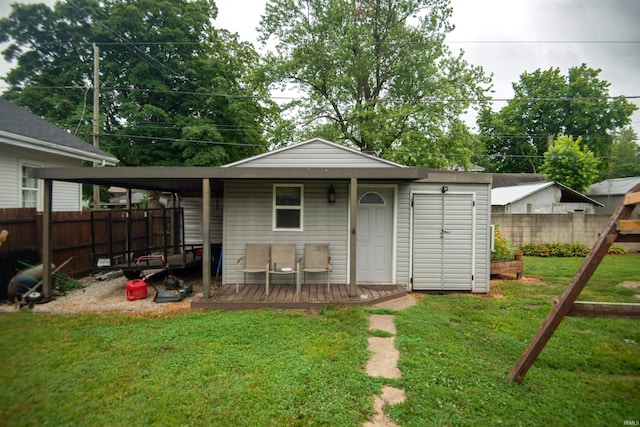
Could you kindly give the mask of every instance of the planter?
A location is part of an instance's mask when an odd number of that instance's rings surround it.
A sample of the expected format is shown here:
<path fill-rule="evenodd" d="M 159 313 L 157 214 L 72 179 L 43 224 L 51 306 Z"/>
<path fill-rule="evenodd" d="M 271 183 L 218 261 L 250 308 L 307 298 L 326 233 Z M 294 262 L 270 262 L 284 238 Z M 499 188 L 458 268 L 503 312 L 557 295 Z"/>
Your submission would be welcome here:
<path fill-rule="evenodd" d="M 511 274 L 515 274 L 518 280 L 520 279 L 524 270 L 523 269 L 523 262 L 520 258 L 520 260 L 513 260 L 491 261 L 490 264 L 490 272 L 491 276 L 496 275 Z"/>

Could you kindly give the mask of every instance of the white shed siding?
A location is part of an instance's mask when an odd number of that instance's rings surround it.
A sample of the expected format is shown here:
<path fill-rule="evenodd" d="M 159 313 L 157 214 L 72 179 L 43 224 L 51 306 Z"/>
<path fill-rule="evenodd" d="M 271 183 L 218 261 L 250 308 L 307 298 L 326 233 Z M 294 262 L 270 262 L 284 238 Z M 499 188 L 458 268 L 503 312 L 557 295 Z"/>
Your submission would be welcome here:
<path fill-rule="evenodd" d="M 329 165 L 332 167 L 347 167 L 351 168 L 360 167 L 377 167 L 392 168 L 396 166 L 383 160 L 374 158 L 370 156 L 337 147 L 333 144 L 329 144 L 320 140 L 316 140 L 310 142 L 301 144 L 297 146 L 292 146 L 280 151 L 261 156 L 246 162 L 235 165 L 232 167 L 326 167 Z"/>
<path fill-rule="evenodd" d="M 412 255 L 411 244 L 412 240 L 411 209 L 411 192 L 439 194 L 443 185 L 447 185 L 449 194 L 474 194 L 476 203 L 475 210 L 475 284 L 474 291 L 480 293 L 489 292 L 489 243 L 490 207 L 490 184 L 461 184 L 447 182 L 437 183 L 423 183 L 418 182 L 400 186 L 398 193 L 397 256 L 397 283 L 408 283 L 412 276 Z M 472 236 L 468 236 L 470 241 Z"/>
<path fill-rule="evenodd" d="M 225 183 L 224 199 L 223 264 L 223 283 L 230 284 L 235 283 L 235 265 L 237 260 L 244 255 L 246 243 L 296 243 L 297 257 L 303 257 L 304 243 L 328 243 L 333 269 L 331 276 L 332 283 L 347 283 L 348 245 L 348 184 L 312 181 L 299 183 L 304 184 L 304 216 L 303 231 L 272 231 L 273 200 L 272 195 L 274 181 L 237 181 Z M 336 189 L 336 204 L 327 203 L 327 191 L 331 183 Z M 327 277 L 319 274 L 312 274 L 307 277 L 307 283 L 324 283 Z M 273 281 L 291 282 L 291 277 L 284 276 L 274 276 Z M 264 279 L 249 275 L 246 280 L 251 283 Z M 290 185 L 295 182 L 285 182 Z"/>
<path fill-rule="evenodd" d="M 184 212 L 185 244 L 190 245 L 197 245 L 202 244 L 202 197 L 185 197 L 181 199 Z M 210 209 L 211 216 L 210 221 L 210 243 L 217 244 L 222 243 L 223 200 L 222 196 L 218 196 L 212 194 Z"/>
<path fill-rule="evenodd" d="M 21 184 L 21 168 L 22 164 L 38 167 L 78 167 L 82 165 L 80 160 L 25 149 L 9 145 L 2 145 L 0 157 L 0 199 L 0 208 L 16 208 L 21 207 L 21 198 L 20 194 Z M 77 211 L 82 209 L 82 193 L 80 184 L 73 183 L 53 182 L 53 211 Z M 42 182 L 39 182 L 39 189 L 38 209 L 42 210 L 43 199 Z"/>

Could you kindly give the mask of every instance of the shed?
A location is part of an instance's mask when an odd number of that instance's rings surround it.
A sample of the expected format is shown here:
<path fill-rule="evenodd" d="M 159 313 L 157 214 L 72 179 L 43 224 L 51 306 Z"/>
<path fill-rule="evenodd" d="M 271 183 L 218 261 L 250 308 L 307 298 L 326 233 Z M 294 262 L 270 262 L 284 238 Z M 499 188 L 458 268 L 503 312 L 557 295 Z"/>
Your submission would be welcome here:
<path fill-rule="evenodd" d="M 48 181 L 61 180 L 170 191 L 190 196 L 191 223 L 184 225 L 200 231 L 201 241 L 213 243 L 219 238 L 223 248 L 222 285 L 235 283 L 235 262 L 243 255 L 246 243 L 295 243 L 298 257 L 302 255 L 305 243 L 328 243 L 332 265 L 331 284 L 349 284 L 350 292 L 354 292 L 355 285 L 364 283 L 371 286 L 402 285 L 412 290 L 488 292 L 490 285 L 489 269 L 490 175 L 463 172 L 433 171 L 401 165 L 324 140 L 316 138 L 221 167 L 141 168 L 100 168 L 96 170 L 47 169 L 38 171 L 38 176 Z M 203 276 L 205 298 L 209 297 L 211 271 L 209 245 L 204 245 Z"/>
<path fill-rule="evenodd" d="M 630 192 L 636 185 L 640 184 L 640 177 L 627 177 L 625 178 L 618 178 L 605 180 L 591 185 L 586 192 L 589 197 L 601 203 L 603 205 L 596 207 L 596 213 L 608 214 L 611 215 L 624 197 L 626 193 Z M 635 212 L 636 216 L 640 210 L 636 208 Z"/>
<path fill-rule="evenodd" d="M 86 161 L 112 166 L 119 162 L 115 157 L 93 146 L 5 99 L 0 98 L 0 179 L 2 183 L 0 187 L 0 208 L 32 208 L 43 209 L 42 183 L 28 176 L 31 170 L 46 167 L 80 167 Z M 68 182 L 56 182 L 53 191 L 55 195 L 53 209 L 57 211 L 77 211 L 82 209 L 82 187 L 76 183 Z"/>
<path fill-rule="evenodd" d="M 509 213 L 513 214 L 524 213 L 546 214 L 575 212 L 594 213 L 594 208 L 602 204 L 558 182 L 541 182 L 495 188 L 491 190 L 492 213 Z"/>

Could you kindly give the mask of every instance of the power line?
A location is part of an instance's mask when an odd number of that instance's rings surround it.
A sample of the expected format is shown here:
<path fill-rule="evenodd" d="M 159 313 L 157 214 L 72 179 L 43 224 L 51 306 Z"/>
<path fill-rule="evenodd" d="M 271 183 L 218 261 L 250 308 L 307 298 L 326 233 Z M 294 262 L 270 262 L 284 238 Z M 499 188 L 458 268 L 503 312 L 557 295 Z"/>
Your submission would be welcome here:
<path fill-rule="evenodd" d="M 445 43 L 456 44 L 640 44 L 640 41 L 630 40 L 450 40 L 445 40 Z"/>
<path fill-rule="evenodd" d="M 114 87 L 103 87 L 104 90 L 135 91 L 154 93 L 175 94 L 181 94 L 199 96 L 224 97 L 231 98 L 268 99 L 279 99 L 302 100 L 306 98 L 298 96 L 264 96 L 233 94 L 214 92 L 167 90 L 151 89 L 136 87 Z M 507 98 L 491 98 L 486 101 L 490 102 L 532 101 L 534 102 L 557 101 L 598 101 L 622 99 L 640 99 L 640 95 L 620 95 L 616 96 L 590 97 L 529 97 Z M 30 89 L 72 89 L 87 90 L 82 86 L 73 85 L 71 86 L 0 86 L 3 89 L 15 89 L 19 90 Z M 454 98 L 448 99 L 442 98 L 428 97 L 422 100 L 423 103 L 469 102 L 477 100 L 470 98 Z M 386 98 L 380 98 L 382 101 Z"/>

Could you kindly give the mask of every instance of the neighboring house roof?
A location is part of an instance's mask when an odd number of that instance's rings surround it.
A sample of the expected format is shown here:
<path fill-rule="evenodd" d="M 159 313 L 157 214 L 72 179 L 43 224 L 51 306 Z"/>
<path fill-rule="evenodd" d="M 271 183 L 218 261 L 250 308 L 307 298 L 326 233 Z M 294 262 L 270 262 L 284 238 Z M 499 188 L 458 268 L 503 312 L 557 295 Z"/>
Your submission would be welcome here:
<path fill-rule="evenodd" d="M 491 202 L 492 206 L 503 206 L 515 203 L 529 196 L 552 186 L 558 186 L 561 190 L 561 197 L 560 202 L 573 202 L 590 203 L 599 206 L 603 206 L 602 204 L 558 182 L 543 182 L 539 183 L 525 184 L 507 187 L 494 188 L 491 192 Z"/>
<path fill-rule="evenodd" d="M 298 161 L 304 160 L 311 162 L 317 160 L 328 161 L 327 157 L 319 159 L 312 157 L 317 154 L 319 156 L 331 156 L 334 160 L 333 164 L 337 167 L 341 166 L 338 161 L 342 158 L 350 158 L 349 167 L 371 167 L 375 166 L 384 167 L 392 167 L 405 168 L 407 166 L 374 156 L 342 145 L 319 138 L 315 138 L 268 152 L 222 166 L 227 167 L 248 166 L 250 164 L 253 166 L 267 166 L 266 162 L 269 158 L 297 154 L 301 155 Z M 363 161 L 361 165 L 353 161 L 354 157 Z"/>
<path fill-rule="evenodd" d="M 623 178 L 610 179 L 593 184 L 588 188 L 586 193 L 590 196 L 624 195 L 633 189 L 636 185 L 640 184 L 640 177 L 629 177 Z"/>
<path fill-rule="evenodd" d="M 541 174 L 531 173 L 492 173 L 493 181 L 492 188 L 506 187 L 520 185 L 527 183 L 540 182 L 546 182 L 545 176 Z"/>
<path fill-rule="evenodd" d="M 97 148 L 44 120 L 23 108 L 17 106 L 5 99 L 0 98 L 0 142 L 40 151 L 47 152 L 88 161 L 103 162 L 107 165 L 114 165 L 118 163 L 118 159 L 106 152 Z"/>

